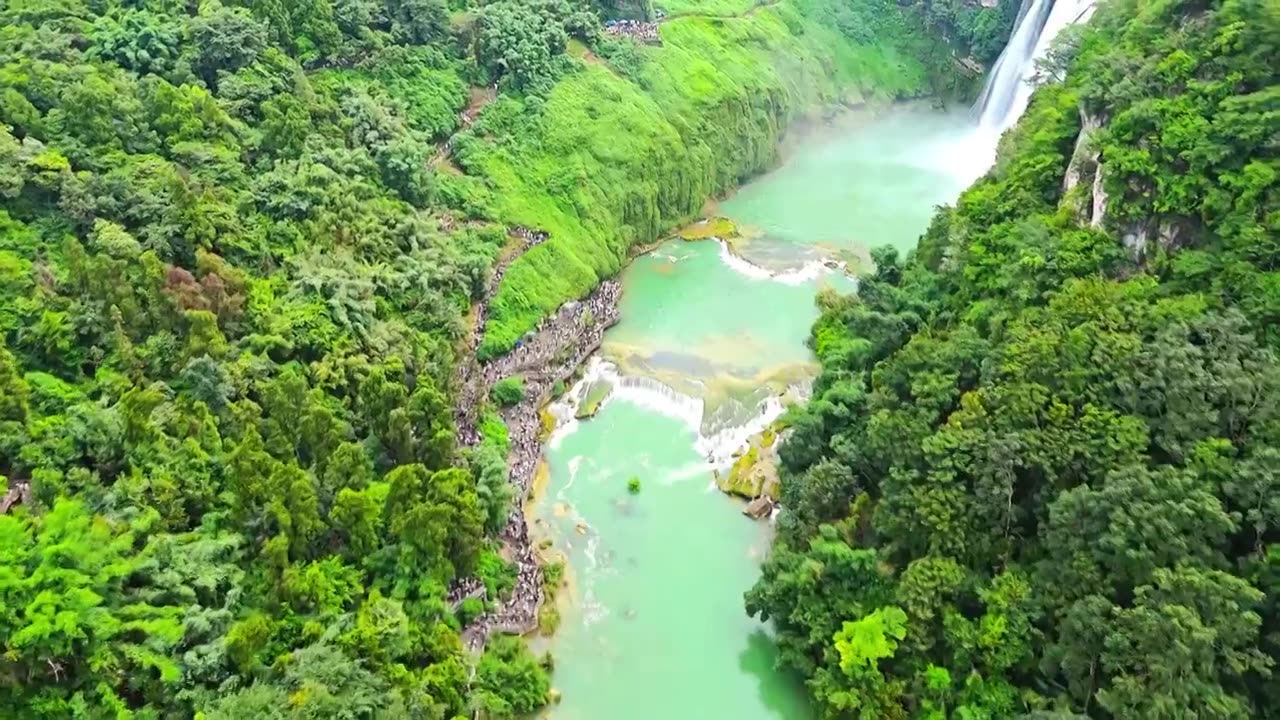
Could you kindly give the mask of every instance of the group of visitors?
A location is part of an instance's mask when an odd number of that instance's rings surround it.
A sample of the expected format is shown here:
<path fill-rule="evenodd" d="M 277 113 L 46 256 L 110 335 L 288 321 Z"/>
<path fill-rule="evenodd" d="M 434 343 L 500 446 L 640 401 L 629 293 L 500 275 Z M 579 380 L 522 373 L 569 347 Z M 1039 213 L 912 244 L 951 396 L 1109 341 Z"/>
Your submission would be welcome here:
<path fill-rule="evenodd" d="M 460 580 L 451 587 L 447 595 L 446 600 L 450 607 L 456 611 L 463 601 L 472 598 L 483 598 L 487 592 L 486 588 L 482 581 L 475 577 L 468 577 Z"/>
<path fill-rule="evenodd" d="M 629 37 L 636 41 L 644 43 L 661 43 L 658 27 L 658 23 L 635 20 L 614 20 L 606 23 L 604 29 L 605 33 L 617 37 Z"/>
<path fill-rule="evenodd" d="M 525 633 L 536 628 L 543 597 L 542 575 L 529 534 L 523 506 L 542 454 L 542 425 L 539 411 L 557 382 L 568 380 L 580 364 L 601 345 L 604 331 L 617 321 L 621 284 L 606 280 L 585 301 L 565 303 L 552 317 L 545 319 L 509 353 L 482 366 L 469 362 L 463 370 L 457 421 L 457 433 L 464 446 L 475 446 L 480 439 L 476 424 L 476 410 L 488 390 L 501 379 L 517 375 L 524 377 L 524 400 L 502 411 L 512 449 L 508 459 L 509 479 L 517 493 L 502 536 L 518 569 L 514 593 L 498 610 L 476 619 L 463 633 L 464 642 L 470 650 L 480 650 L 490 632 Z M 549 239 L 546 232 L 517 227 L 512 232 L 522 242 L 519 251 L 498 264 L 477 310 L 471 341 L 473 349 L 480 346 L 483 336 L 489 298 L 495 293 L 508 266 L 527 250 Z M 455 607 L 468 597 L 484 597 L 484 586 L 472 577 L 455 583 L 448 596 Z"/>
<path fill-rule="evenodd" d="M 508 461 L 511 482 L 517 493 L 502 536 L 517 566 L 517 581 L 512 597 L 495 613 L 482 617 L 463 634 L 471 649 L 479 648 L 491 630 L 520 634 L 536 629 L 543 596 L 542 575 L 528 531 L 523 505 L 542 454 L 542 424 L 539 412 L 556 382 L 568 380 L 584 360 L 600 346 L 605 330 L 617 321 L 621 285 L 615 281 L 606 281 L 584 301 L 567 303 L 552 317 L 543 321 L 533 333 L 510 353 L 484 366 L 484 386 L 488 387 L 502 378 L 520 374 L 524 379 L 525 399 L 502 412 L 512 448 Z"/>
<path fill-rule="evenodd" d="M 493 381 L 483 384 L 475 362 L 463 362 L 457 367 L 458 376 L 459 400 L 455 410 L 455 430 L 460 443 L 465 447 L 474 447 L 480 440 L 477 424 L 476 412 Z M 484 295 L 475 308 L 475 316 L 469 340 L 469 355 L 479 348 L 484 335 L 489 300 L 495 295 L 507 270 L 513 262 L 529 250 L 549 239 L 548 233 L 516 225 L 511 232 L 521 243 L 518 249 L 508 257 L 499 261 L 485 289 Z"/>

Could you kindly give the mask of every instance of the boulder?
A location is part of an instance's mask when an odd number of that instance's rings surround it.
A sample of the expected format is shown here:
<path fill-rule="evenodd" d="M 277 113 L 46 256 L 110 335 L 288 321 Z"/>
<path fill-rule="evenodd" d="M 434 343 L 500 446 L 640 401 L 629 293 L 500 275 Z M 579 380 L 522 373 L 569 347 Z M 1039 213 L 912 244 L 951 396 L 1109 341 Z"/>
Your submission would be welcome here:
<path fill-rule="evenodd" d="M 604 401 L 612 391 L 612 385 L 607 382 L 594 382 L 587 390 L 575 413 L 576 419 L 584 419 L 592 417 L 596 414 Z"/>
<path fill-rule="evenodd" d="M 955 61 L 963 71 L 971 75 L 979 76 L 983 74 L 985 70 L 981 63 L 971 56 L 964 57 L 955 57 Z"/>
<path fill-rule="evenodd" d="M 735 495 L 749 500 L 756 497 L 761 493 L 764 479 L 759 471 L 758 464 L 760 452 L 754 440 L 746 451 L 735 455 L 735 460 L 728 472 L 717 476 L 717 485 L 721 491 L 731 495 Z"/>
<path fill-rule="evenodd" d="M 763 495 L 751 501 L 743 511 L 743 514 L 757 520 L 763 518 L 767 517 L 771 514 L 774 507 L 774 501 L 769 495 Z"/>
<path fill-rule="evenodd" d="M 694 241 L 715 238 L 728 241 L 739 236 L 738 230 L 732 220 L 724 217 L 715 217 L 701 220 L 682 229 L 676 235 L 686 241 Z"/>

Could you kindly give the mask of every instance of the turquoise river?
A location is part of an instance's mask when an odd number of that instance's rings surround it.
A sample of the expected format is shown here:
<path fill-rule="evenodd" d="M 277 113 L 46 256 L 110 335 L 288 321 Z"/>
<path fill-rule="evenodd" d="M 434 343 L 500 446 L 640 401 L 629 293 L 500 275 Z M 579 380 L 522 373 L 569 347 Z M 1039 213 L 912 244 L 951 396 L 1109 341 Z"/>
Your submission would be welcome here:
<path fill-rule="evenodd" d="M 603 351 L 587 367 L 587 377 L 613 388 L 595 417 L 578 421 L 568 411 L 545 451 L 549 474 L 530 512 L 534 531 L 567 559 L 567 583 L 560 593 L 561 626 L 552 638 L 540 641 L 556 658 L 553 684 L 563 697 L 546 715 L 557 720 L 626 720 L 728 718 L 738 720 L 809 718 L 801 686 L 777 668 L 768 629 L 744 614 L 742 596 L 753 582 L 769 541 L 770 523 L 742 516 L 741 503 L 715 490 L 711 471 L 726 468 L 747 437 L 779 415 L 785 402 L 802 395 L 817 369 L 805 342 L 817 312 L 813 298 L 822 287 L 852 291 L 851 277 L 872 246 L 890 244 L 906 252 L 923 232 L 936 205 L 949 202 L 986 167 L 987 149 L 963 115 L 905 109 L 846 121 L 818 132 L 799 133 L 784 150 L 782 164 L 724 201 L 717 212 L 734 220 L 746 237 L 733 248 L 716 240 L 670 241 L 632 263 L 623 276 L 621 322 L 606 335 Z M 639 494 L 629 494 L 626 483 L 635 476 L 643 484 Z"/>

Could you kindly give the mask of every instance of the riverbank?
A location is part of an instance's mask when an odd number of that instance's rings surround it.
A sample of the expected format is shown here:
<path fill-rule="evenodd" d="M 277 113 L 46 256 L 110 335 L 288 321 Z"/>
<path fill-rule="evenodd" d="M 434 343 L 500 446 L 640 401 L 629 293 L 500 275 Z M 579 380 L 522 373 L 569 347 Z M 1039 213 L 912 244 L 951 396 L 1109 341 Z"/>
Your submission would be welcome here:
<path fill-rule="evenodd" d="M 743 509 L 763 519 L 781 493 L 771 464 L 782 427 L 773 422 L 781 412 L 777 386 L 756 381 L 755 389 L 726 400 L 722 388 L 760 377 L 766 368 L 792 367 L 802 371 L 793 384 L 802 385 L 817 372 L 805 343 L 818 313 L 813 297 L 827 284 L 851 285 L 841 268 L 821 265 L 822 275 L 792 284 L 799 270 L 825 255 L 864 251 L 877 239 L 905 248 L 925 229 L 933 206 L 952 199 L 967 180 L 934 170 L 925 161 L 969 142 L 967 116 L 897 106 L 845 133 L 839 121 L 832 132 L 806 132 L 809 143 L 792 149 L 785 165 L 753 181 L 711 209 L 757 237 L 729 247 L 711 239 L 736 232 L 725 221 L 694 224 L 682 234 L 696 240 L 668 239 L 632 262 L 623 274 L 622 322 L 611 331 L 570 398 L 552 407 L 566 425 L 554 433 L 546 453 L 552 471 L 545 494 L 535 505 L 535 528 L 544 529 L 568 560 L 575 582 L 560 605 L 559 630 L 539 646 L 556 654 L 554 684 L 563 694 L 553 716 L 560 720 L 651 717 L 733 717 L 748 720 L 808 720 L 801 690 L 775 669 L 777 654 L 766 630 L 742 612 L 742 594 L 756 577 L 774 525 L 742 517 Z M 603 398 L 593 387 L 603 381 L 612 384 L 613 393 Z M 655 698 L 643 689 L 662 686 L 670 697 Z M 642 481 L 638 495 L 627 491 L 632 476 Z"/>
<path fill-rule="evenodd" d="M 507 558 L 516 566 L 516 583 L 511 595 L 494 611 L 481 616 L 464 630 L 463 641 L 468 650 L 479 651 L 492 631 L 522 635 L 536 630 L 543 601 L 543 576 L 529 531 L 525 507 L 542 453 L 543 429 L 539 411 L 549 401 L 556 386 L 570 379 L 584 361 L 600 347 L 605 330 L 617 322 L 621 285 L 613 280 L 602 283 L 584 300 L 566 303 L 552 316 L 543 322 L 510 353 L 479 366 L 478 378 L 472 380 L 476 389 L 485 392 L 501 379 L 518 376 L 523 379 L 524 393 L 520 401 L 499 411 L 508 432 L 511 449 L 508 459 L 508 476 L 515 493 L 501 538 Z"/>
<path fill-rule="evenodd" d="M 495 382 L 518 375 L 523 381 L 523 399 L 498 413 L 507 427 L 510 444 L 507 474 L 515 495 L 501 537 L 506 558 L 516 566 L 516 588 L 495 610 L 473 621 L 463 633 L 467 648 L 478 651 L 491 631 L 523 635 L 536 630 L 542 601 L 542 578 L 535 545 L 530 535 L 524 506 L 530 497 L 530 484 L 542 454 L 546 432 L 540 412 L 551 400 L 557 384 L 568 381 L 601 344 L 605 330 L 618 321 L 621 286 L 617 280 L 606 280 L 584 300 L 567 302 L 523 338 L 512 351 L 493 360 L 479 361 L 471 351 L 482 346 L 488 331 L 489 307 L 510 267 L 553 240 L 548 232 L 517 226 L 511 231 L 511 242 L 495 266 L 484 295 L 473 309 L 465 357 L 473 359 L 458 369 L 459 402 L 455 416 L 461 446 L 474 448 L 481 440 L 477 427 L 478 414 Z M 643 257 L 675 238 L 719 247 L 720 264 L 745 277 L 788 285 L 806 283 L 825 273 L 846 274 L 848 267 L 833 257 L 811 262 L 799 270 L 781 272 L 763 267 L 743 257 L 733 241 L 738 231 L 732 222 L 708 217 L 648 244 L 633 246 L 629 261 Z M 455 606 L 468 597 L 484 598 L 484 587 L 475 578 L 461 580 L 452 589 L 448 600 Z M 848 128 L 852 117 L 866 123 L 866 111 L 824 120 L 830 128 Z M 821 133 L 815 120 L 804 127 L 802 135 L 811 139 Z M 723 461 L 732 463 L 735 447 L 717 450 Z"/>
<path fill-rule="evenodd" d="M 508 271 L 491 306 L 490 328 L 479 351 L 484 358 L 501 354 L 568 298 L 582 297 L 603 278 L 615 276 L 625 264 L 634 246 L 649 242 L 699 215 L 706 201 L 777 165 L 779 145 L 790 127 L 805 114 L 930 94 L 929 71 L 909 48 L 921 44 L 924 34 L 904 31 L 905 23 L 877 36 L 874 44 L 861 45 L 840 34 L 819 11 L 830 11 L 823 2 L 805 6 L 786 0 L 737 18 L 686 17 L 661 23 L 661 47 L 638 47 L 621 62 L 588 61 L 536 102 L 502 97 L 456 140 L 455 161 L 468 175 L 484 179 L 492 191 L 497 220 L 546 229 L 554 239 L 519 258 Z"/>

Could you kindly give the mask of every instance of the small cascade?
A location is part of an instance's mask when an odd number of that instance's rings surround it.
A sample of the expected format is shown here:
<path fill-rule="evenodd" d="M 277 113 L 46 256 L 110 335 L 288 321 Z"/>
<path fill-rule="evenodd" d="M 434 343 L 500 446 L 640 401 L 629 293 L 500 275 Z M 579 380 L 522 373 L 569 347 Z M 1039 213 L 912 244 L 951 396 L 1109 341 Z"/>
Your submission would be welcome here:
<path fill-rule="evenodd" d="M 695 433 L 700 433 L 704 411 L 703 400 L 685 394 L 665 384 L 651 378 L 630 376 L 622 376 L 615 383 L 612 396 L 658 413 L 681 421 Z"/>
<path fill-rule="evenodd" d="M 1032 90 L 1031 81 L 1035 72 L 1035 63 L 1047 54 L 1051 42 L 1066 27 L 1087 20 L 1094 8 L 1095 0 L 1024 0 L 1011 38 L 992 69 L 982 92 L 975 106 L 980 128 L 997 134 L 1011 127 L 1026 109 Z"/>
<path fill-rule="evenodd" d="M 738 273 L 752 279 L 773 281 L 788 285 L 800 285 L 814 280 L 832 271 L 846 271 L 846 265 L 843 261 L 831 260 L 811 260 L 796 268 L 775 272 L 755 264 L 736 254 L 727 242 L 718 239 L 720 260 L 728 267 Z"/>
<path fill-rule="evenodd" d="M 548 444 L 553 448 L 580 426 L 575 414 L 592 384 L 603 382 L 610 386 L 610 393 L 601 401 L 601 405 L 616 401 L 622 401 L 679 421 L 695 435 L 694 447 L 707 461 L 698 465 L 698 469 L 688 468 L 689 474 L 706 473 L 708 466 L 726 468 L 732 464 L 736 453 L 746 446 L 750 438 L 770 427 L 784 412 L 788 402 L 802 401 L 808 397 L 809 383 L 791 385 L 783 395 L 765 394 L 745 403 L 730 401 L 723 404 L 708 418 L 705 400 L 684 393 L 656 379 L 622 374 L 614 363 L 596 356 L 588 362 L 583 377 L 548 409 L 557 422 Z M 582 458 L 577 457 L 570 461 L 570 485 L 578 471 Z"/>
<path fill-rule="evenodd" d="M 709 435 L 700 435 L 695 445 L 699 453 L 707 456 L 709 463 L 718 467 L 726 468 L 733 463 L 734 454 L 745 447 L 751 437 L 767 429 L 783 414 L 786 409 L 780 396 L 770 395 L 760 402 L 757 408 L 757 414 L 744 424 L 723 428 Z"/>
<path fill-rule="evenodd" d="M 602 406 L 614 400 L 623 400 L 665 416 L 679 420 L 694 433 L 700 433 L 704 411 L 704 401 L 681 392 L 655 379 L 621 374 L 616 364 L 594 355 L 588 362 L 581 379 L 560 398 L 549 405 L 548 410 L 557 422 L 549 444 L 555 446 L 561 438 L 573 432 L 578 425 L 577 412 L 592 387 L 600 382 L 609 386 L 609 392 L 600 402 Z"/>

